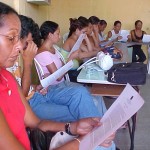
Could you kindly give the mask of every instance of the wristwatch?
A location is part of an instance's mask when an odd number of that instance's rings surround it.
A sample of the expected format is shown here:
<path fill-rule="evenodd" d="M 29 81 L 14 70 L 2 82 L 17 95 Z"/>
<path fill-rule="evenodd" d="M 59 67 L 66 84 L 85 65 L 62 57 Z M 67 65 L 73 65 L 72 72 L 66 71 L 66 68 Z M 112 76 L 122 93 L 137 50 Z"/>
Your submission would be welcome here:
<path fill-rule="evenodd" d="M 71 125 L 70 121 L 69 123 L 66 123 L 65 126 L 65 132 L 70 135 L 73 136 L 77 136 L 79 135 L 72 134 L 70 130 Z"/>

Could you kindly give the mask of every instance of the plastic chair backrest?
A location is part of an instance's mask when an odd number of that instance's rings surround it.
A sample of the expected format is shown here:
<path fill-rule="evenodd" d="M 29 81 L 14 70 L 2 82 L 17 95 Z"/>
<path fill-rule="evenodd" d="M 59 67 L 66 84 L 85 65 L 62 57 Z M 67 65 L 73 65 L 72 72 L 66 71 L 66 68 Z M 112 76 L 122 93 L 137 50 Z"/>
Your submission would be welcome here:
<path fill-rule="evenodd" d="M 66 64 L 66 62 L 62 54 L 57 50 L 56 50 L 64 64 Z M 65 80 L 70 82 L 70 79 L 68 73 L 66 73 L 65 76 Z"/>
<path fill-rule="evenodd" d="M 34 58 L 34 61 L 37 72 L 40 82 L 43 78 L 44 80 L 44 72 L 41 66 L 38 61 Z"/>

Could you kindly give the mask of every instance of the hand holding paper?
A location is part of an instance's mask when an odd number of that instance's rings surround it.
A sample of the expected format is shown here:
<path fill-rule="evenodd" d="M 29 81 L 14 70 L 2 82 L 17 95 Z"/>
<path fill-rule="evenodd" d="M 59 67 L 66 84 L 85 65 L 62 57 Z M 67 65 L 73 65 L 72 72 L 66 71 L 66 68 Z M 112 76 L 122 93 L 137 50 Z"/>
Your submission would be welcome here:
<path fill-rule="evenodd" d="M 83 40 L 86 36 L 86 34 L 81 34 L 76 42 L 72 48 L 68 56 L 68 59 L 72 52 L 73 52 L 79 49 L 81 45 Z"/>
<path fill-rule="evenodd" d="M 119 40 L 117 41 L 120 41 L 127 42 L 128 38 L 128 37 L 130 34 L 128 30 L 121 30 L 120 35 L 122 38 Z"/>
<path fill-rule="evenodd" d="M 73 67 L 73 61 L 71 60 L 66 64 L 55 72 L 47 77 L 43 79 L 43 75 L 44 75 L 42 68 L 39 63 L 38 63 L 36 59 L 34 59 L 36 68 L 40 81 L 40 82 L 43 87 L 43 88 L 47 88 L 49 85 L 53 84 L 54 80 L 55 81 L 67 72 Z"/>
<path fill-rule="evenodd" d="M 128 84 L 124 90 L 121 94 L 108 110 L 104 115 L 102 119 L 101 118 L 102 126 L 99 127 L 94 129 L 92 132 L 85 136 L 83 140 L 81 141 L 79 150 L 94 150 L 94 148 L 102 143 L 114 132 L 123 124 L 129 119 L 141 108 L 144 103 L 144 101 L 140 95 Z"/>
<path fill-rule="evenodd" d="M 145 43 L 149 43 L 150 41 L 150 35 L 148 35 L 144 34 L 143 37 L 142 42 Z"/>

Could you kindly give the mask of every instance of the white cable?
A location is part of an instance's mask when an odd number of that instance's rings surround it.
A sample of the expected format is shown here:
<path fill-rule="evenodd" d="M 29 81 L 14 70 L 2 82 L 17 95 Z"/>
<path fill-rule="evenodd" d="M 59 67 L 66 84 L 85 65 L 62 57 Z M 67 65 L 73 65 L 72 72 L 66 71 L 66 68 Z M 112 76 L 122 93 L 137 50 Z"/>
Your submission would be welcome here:
<path fill-rule="evenodd" d="M 83 68 L 86 64 L 92 60 L 97 58 L 98 57 L 94 57 L 90 59 L 81 65 L 77 70 L 77 71 Z"/>

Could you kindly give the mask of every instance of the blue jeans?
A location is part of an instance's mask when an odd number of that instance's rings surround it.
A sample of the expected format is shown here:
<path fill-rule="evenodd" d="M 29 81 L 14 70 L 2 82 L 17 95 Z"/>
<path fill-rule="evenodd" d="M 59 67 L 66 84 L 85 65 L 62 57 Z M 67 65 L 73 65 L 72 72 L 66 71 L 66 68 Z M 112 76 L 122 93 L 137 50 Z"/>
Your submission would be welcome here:
<path fill-rule="evenodd" d="M 96 97 L 95 103 L 97 103 L 97 106 L 94 104 L 93 98 L 86 88 L 79 84 L 65 81 L 61 83 L 58 83 L 60 84 L 50 86 L 46 95 L 42 95 L 42 94 L 36 92 L 33 96 L 29 101 L 31 107 L 34 112 L 39 118 L 63 122 L 74 121 L 75 121 L 82 118 L 95 117 L 102 117 L 106 109 L 101 97 L 100 96 L 97 101 Z M 97 108 L 98 107 L 99 107 L 99 111 Z"/>
<path fill-rule="evenodd" d="M 93 150 L 116 150 L 116 145 L 115 147 L 114 141 L 111 146 L 107 148 L 100 146 L 97 147 Z"/>

